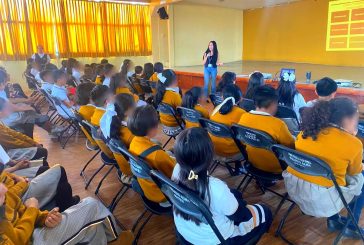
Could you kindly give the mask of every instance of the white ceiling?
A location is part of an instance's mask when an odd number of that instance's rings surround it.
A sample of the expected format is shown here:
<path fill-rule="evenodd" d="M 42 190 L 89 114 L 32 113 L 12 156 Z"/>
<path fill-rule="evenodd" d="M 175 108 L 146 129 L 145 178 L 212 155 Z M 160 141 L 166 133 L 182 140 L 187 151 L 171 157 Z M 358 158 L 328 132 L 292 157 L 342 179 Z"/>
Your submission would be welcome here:
<path fill-rule="evenodd" d="M 212 5 L 222 7 L 238 9 L 252 9 L 256 8 L 267 7 L 282 4 L 293 2 L 299 0 L 184 0 L 181 2 L 187 2 L 197 4 Z"/>

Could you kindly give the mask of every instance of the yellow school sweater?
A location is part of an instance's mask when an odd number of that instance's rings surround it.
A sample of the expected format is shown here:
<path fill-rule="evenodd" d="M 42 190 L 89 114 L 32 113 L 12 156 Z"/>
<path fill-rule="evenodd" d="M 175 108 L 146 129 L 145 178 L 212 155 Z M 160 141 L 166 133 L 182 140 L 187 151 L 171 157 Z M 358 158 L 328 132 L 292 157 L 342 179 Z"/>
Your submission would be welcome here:
<path fill-rule="evenodd" d="M 215 152 L 217 155 L 227 157 L 236 155 L 240 153 L 240 151 L 236 145 L 233 139 L 223 138 L 210 135 L 211 138 L 215 147 Z M 234 106 L 232 110 L 232 111 L 227 114 L 223 115 L 218 112 L 210 117 L 212 121 L 226 125 L 230 127 L 234 124 L 238 123 L 242 115 L 246 113 L 246 111 L 242 109 L 237 106 Z"/>
<path fill-rule="evenodd" d="M 198 104 L 194 107 L 194 110 L 198 111 L 201 115 L 203 119 L 204 118 L 209 119 L 209 113 L 207 109 L 202 106 Z M 186 128 L 199 127 L 200 127 L 200 124 L 199 123 L 195 123 L 185 120 L 186 124 Z"/>
<path fill-rule="evenodd" d="M 305 139 L 302 137 L 302 133 L 299 134 L 295 143 L 296 150 L 309 154 L 325 161 L 331 168 L 339 185 L 346 186 L 346 182 L 345 175 L 353 175 L 360 174 L 362 170 L 362 159 L 363 145 L 359 139 L 343 130 L 333 127 L 329 127 L 329 128 L 322 130 L 315 141 L 310 137 Z M 333 182 L 323 177 L 318 177 L 302 174 L 289 167 L 286 170 L 299 178 L 321 186 L 329 187 L 333 186 Z"/>
<path fill-rule="evenodd" d="M 174 159 L 170 157 L 167 153 L 162 150 L 157 150 L 152 153 L 146 157 L 146 161 L 152 169 L 157 170 L 161 172 L 170 179 L 174 168 L 176 163 Z M 138 181 L 146 197 L 150 200 L 158 203 L 166 201 L 165 197 L 158 187 L 153 181 L 138 179 Z M 145 137 L 141 137 L 135 136 L 132 141 L 130 145 L 129 151 L 134 155 L 138 156 L 146 150 L 157 144 L 152 142 L 149 138 Z"/>
<path fill-rule="evenodd" d="M 95 107 L 95 110 L 92 116 L 90 121 L 92 125 L 99 127 L 100 125 L 100 120 L 103 115 L 104 115 L 105 111 L 105 109 L 100 107 Z"/>
<path fill-rule="evenodd" d="M 78 111 L 80 115 L 81 115 L 83 119 L 89 122 L 91 121 L 91 117 L 92 117 L 95 111 L 95 106 L 90 104 L 86 105 L 84 105 L 80 106 L 79 110 Z"/>
<path fill-rule="evenodd" d="M 182 100 L 181 96 L 178 92 L 170 90 L 166 90 L 166 91 L 163 97 L 162 103 L 168 104 L 173 107 L 174 111 L 175 110 L 182 104 Z M 168 115 L 166 114 L 160 113 L 160 120 L 163 125 L 170 127 L 176 127 L 179 125 L 178 124 L 175 119 L 172 115 Z"/>
<path fill-rule="evenodd" d="M 244 114 L 241 118 L 239 122 L 240 125 L 262 131 L 268 134 L 279 144 L 292 148 L 294 148 L 294 139 L 290 133 L 287 126 L 283 121 L 268 114 L 253 111 Z M 246 148 L 248 154 L 249 162 L 257 168 L 267 172 L 278 173 L 282 172 L 279 162 L 273 153 L 270 151 L 253 147 L 247 145 Z"/>
<path fill-rule="evenodd" d="M 22 148 L 27 148 L 36 146 L 38 144 L 34 140 L 29 137 L 6 126 L 0 123 L 0 143 L 4 148 L 6 150 Z"/>
<path fill-rule="evenodd" d="M 120 94 L 129 94 L 133 96 L 135 102 L 138 102 L 139 100 L 139 96 L 135 94 L 132 93 L 129 88 L 125 87 L 118 87 L 116 90 L 115 94 L 117 95 Z"/>

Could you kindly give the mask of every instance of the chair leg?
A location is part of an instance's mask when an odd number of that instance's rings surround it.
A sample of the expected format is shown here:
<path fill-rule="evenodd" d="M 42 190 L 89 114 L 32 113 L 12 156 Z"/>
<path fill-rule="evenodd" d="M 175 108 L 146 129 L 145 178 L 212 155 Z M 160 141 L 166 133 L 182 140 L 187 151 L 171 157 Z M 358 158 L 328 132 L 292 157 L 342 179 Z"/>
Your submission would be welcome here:
<path fill-rule="evenodd" d="M 139 229 L 137 235 L 136 234 L 135 238 L 133 242 L 133 245 L 137 245 L 139 239 L 143 229 L 144 229 L 145 226 L 149 221 L 153 215 L 153 213 L 150 213 Z"/>
<path fill-rule="evenodd" d="M 284 235 L 282 234 L 282 230 L 286 220 L 288 217 L 288 216 L 295 206 L 295 203 L 292 203 L 285 214 L 281 220 L 277 229 L 274 236 L 279 237 L 288 244 L 291 245 L 293 245 L 293 243 L 286 239 Z"/>
<path fill-rule="evenodd" d="M 170 137 L 167 141 L 163 146 L 162 148 L 164 149 L 166 147 L 173 137 L 171 135 Z"/>
<path fill-rule="evenodd" d="M 216 169 L 218 167 L 219 163 L 218 161 L 214 161 L 214 162 L 211 167 L 210 174 L 211 176 L 212 174 Z"/>
<path fill-rule="evenodd" d="M 114 168 L 114 165 L 112 165 L 107 172 L 103 177 L 99 183 L 95 191 L 95 195 L 98 195 L 99 189 L 100 189 L 103 182 L 110 173 Z"/>
<path fill-rule="evenodd" d="M 99 153 L 100 155 L 101 150 L 98 150 L 92 157 L 85 165 L 81 171 L 80 174 L 81 177 L 83 175 L 85 170 L 88 166 L 95 158 Z"/>
<path fill-rule="evenodd" d="M 71 134 L 68 136 L 67 136 L 65 141 L 63 145 L 62 144 L 62 149 L 65 149 L 66 144 L 68 143 L 69 139 L 73 137 L 78 131 L 77 129 L 74 129 L 72 133 L 73 134 Z"/>
<path fill-rule="evenodd" d="M 132 232 L 134 233 L 136 228 L 138 224 L 144 216 L 148 211 L 146 208 L 143 212 L 138 218 L 134 224 L 132 228 Z"/>
<path fill-rule="evenodd" d="M 104 164 L 98 169 L 97 170 L 91 177 L 87 182 L 85 188 L 86 189 L 87 189 L 93 179 L 105 166 L 105 164 Z"/>
<path fill-rule="evenodd" d="M 112 214 L 114 210 L 119 202 L 126 193 L 130 188 L 127 186 L 123 185 L 120 189 L 119 191 L 113 199 L 109 206 L 109 209 Z"/>
<path fill-rule="evenodd" d="M 238 191 L 240 189 L 242 185 L 245 181 L 247 179 L 248 175 L 246 174 L 238 186 L 237 189 Z"/>
<path fill-rule="evenodd" d="M 287 192 L 281 200 L 275 211 L 273 215 L 273 217 L 275 217 L 283 205 L 285 201 L 286 201 L 288 197 L 288 193 Z"/>
<path fill-rule="evenodd" d="M 241 192 L 244 193 L 246 189 L 250 183 L 253 179 L 252 175 L 251 177 L 250 175 L 249 178 L 245 185 L 244 186 Z"/>

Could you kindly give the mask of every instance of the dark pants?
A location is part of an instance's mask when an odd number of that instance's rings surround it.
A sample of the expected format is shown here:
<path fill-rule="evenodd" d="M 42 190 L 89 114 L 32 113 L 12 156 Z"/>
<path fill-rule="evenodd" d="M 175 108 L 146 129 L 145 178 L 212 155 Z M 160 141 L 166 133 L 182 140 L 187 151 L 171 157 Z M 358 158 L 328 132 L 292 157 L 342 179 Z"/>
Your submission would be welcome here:
<path fill-rule="evenodd" d="M 59 207 L 60 211 L 61 212 L 74 205 L 73 195 L 72 192 L 72 188 L 68 181 L 67 175 L 65 170 L 62 166 L 61 169 L 61 175 L 60 179 L 58 183 L 56 194 L 54 199 L 56 203 L 57 207 Z M 37 176 L 47 171 L 50 168 L 47 166 L 41 166 L 36 174 Z"/>
<path fill-rule="evenodd" d="M 36 160 L 44 158 L 42 159 L 47 160 L 48 154 L 48 153 L 47 149 L 42 147 L 38 147 L 37 150 L 36 154 L 34 156 L 31 160 Z"/>

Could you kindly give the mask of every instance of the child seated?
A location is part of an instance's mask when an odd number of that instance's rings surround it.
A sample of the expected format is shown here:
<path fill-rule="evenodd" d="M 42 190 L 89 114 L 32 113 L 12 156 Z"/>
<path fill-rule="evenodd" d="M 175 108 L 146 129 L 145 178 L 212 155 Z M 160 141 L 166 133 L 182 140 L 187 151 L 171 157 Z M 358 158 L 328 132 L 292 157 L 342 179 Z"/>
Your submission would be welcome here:
<path fill-rule="evenodd" d="M 171 177 L 173 169 L 175 165 L 175 159 L 171 158 L 162 148 L 151 140 L 154 137 L 158 134 L 158 126 L 159 122 L 157 113 L 153 106 L 149 105 L 137 107 L 128 120 L 128 127 L 133 135 L 135 135 L 130 145 L 129 151 L 136 156 L 143 158 L 149 165 L 152 168 L 160 171 L 169 178 Z M 147 199 L 153 202 L 160 203 L 161 206 L 170 206 L 162 192 L 153 181 L 142 179 L 137 179 Z M 151 151 L 148 155 L 144 155 L 147 151 Z"/>
<path fill-rule="evenodd" d="M 104 77 L 105 79 L 104 74 L 104 66 L 102 65 L 97 65 L 95 69 L 95 72 L 96 76 L 94 80 L 95 84 L 98 85 L 102 85 L 103 83 Z"/>
<path fill-rule="evenodd" d="M 104 67 L 104 77 L 105 77 L 103 81 L 103 85 L 108 86 L 106 87 L 110 87 L 111 78 L 116 74 L 116 71 L 114 65 L 110 64 L 106 64 Z"/>
<path fill-rule="evenodd" d="M 41 89 L 42 89 L 48 93 L 49 94 L 51 94 L 54 83 L 53 72 L 50 70 L 45 70 L 40 73 L 40 77 L 42 81 Z"/>
<path fill-rule="evenodd" d="M 224 99 L 222 94 L 223 90 L 226 86 L 231 84 L 235 84 L 236 80 L 236 74 L 233 72 L 226 71 L 228 72 L 224 72 L 216 88 L 215 97 L 215 105 L 217 105 L 221 104 Z M 208 100 L 207 102 L 209 102 Z"/>
<path fill-rule="evenodd" d="M 113 93 L 116 95 L 124 93 L 124 94 L 128 94 L 132 95 L 136 103 L 139 101 L 139 97 L 131 92 L 127 84 L 127 80 L 126 82 L 127 76 L 125 75 L 120 74 L 122 73 L 116 73 L 111 79 L 110 86 L 109 86 Z"/>
<path fill-rule="evenodd" d="M 315 92 L 318 97 L 319 98 L 308 102 L 307 103 L 307 107 L 312 107 L 316 102 L 321 101 L 328 101 L 334 98 L 336 94 L 337 90 L 338 87 L 336 83 L 333 79 L 326 77 L 323 78 L 316 82 L 316 88 Z"/>
<path fill-rule="evenodd" d="M 182 105 L 182 100 L 179 88 L 178 87 L 177 77 L 174 71 L 169 69 L 163 71 L 157 86 L 157 93 L 155 97 L 155 102 L 157 107 L 160 103 L 164 103 L 169 105 L 176 111 L 177 107 Z M 181 129 L 176 120 L 174 116 L 162 113 L 160 113 L 160 120 L 163 125 L 163 130 L 169 135 L 174 135 L 180 133 Z"/>
<path fill-rule="evenodd" d="M 90 122 L 95 110 L 95 106 L 91 104 L 90 98 L 91 94 L 91 92 L 94 88 L 96 86 L 95 83 L 89 82 L 85 82 L 87 83 L 82 83 L 76 87 L 76 102 L 79 107 L 78 110 L 79 114 L 83 117 L 83 119 L 89 122 Z"/>
<path fill-rule="evenodd" d="M 40 75 L 41 68 L 41 64 L 39 62 L 35 61 L 34 60 L 31 64 L 31 68 L 30 73 L 37 81 L 40 81 L 41 79 L 39 75 Z"/>
<path fill-rule="evenodd" d="M 55 83 L 53 86 L 51 94 L 52 97 L 56 98 L 62 103 L 60 107 L 56 105 L 57 112 L 63 117 L 68 118 L 73 115 L 73 112 L 70 110 L 74 108 L 74 102 L 70 100 L 68 96 L 68 92 L 66 87 L 67 81 L 67 75 L 61 71 L 57 70 L 53 72 L 53 74 Z"/>
<path fill-rule="evenodd" d="M 162 74 L 162 73 L 164 69 L 164 67 L 162 63 L 160 62 L 156 62 L 153 67 L 154 71 L 153 75 L 151 76 L 149 80 L 153 82 L 158 82 L 160 74 Z"/>
<path fill-rule="evenodd" d="M 247 90 L 245 96 L 246 99 L 250 99 L 253 100 L 254 98 L 254 94 L 256 89 L 261 86 L 264 85 L 265 81 L 264 80 L 264 76 L 261 72 L 257 71 L 250 74 L 249 79 Z"/>
<path fill-rule="evenodd" d="M 108 103 L 112 103 L 113 96 L 111 90 L 105 85 L 98 85 L 91 91 L 91 95 L 90 98 L 92 103 L 95 107 L 95 109 L 93 114 L 90 120 L 91 124 L 95 126 L 100 126 L 100 120 L 104 113 L 105 113 L 106 107 Z"/>
<path fill-rule="evenodd" d="M 134 74 L 133 70 L 134 66 L 133 62 L 129 59 L 125 59 L 123 62 L 123 63 L 120 69 L 120 73 L 124 76 L 128 78 L 131 78 Z"/>
<path fill-rule="evenodd" d="M 81 80 L 81 78 L 83 75 L 83 65 L 78 61 L 76 61 L 73 66 L 72 69 L 72 76 L 76 81 L 76 85 L 80 84 Z"/>
<path fill-rule="evenodd" d="M 211 120 L 225 125 L 229 127 L 236 123 L 238 123 L 241 117 L 246 111 L 236 105 L 241 101 L 242 97 L 242 93 L 240 89 L 237 85 L 231 84 L 224 87 L 223 94 L 224 101 L 219 105 L 215 108 L 210 118 Z M 223 138 L 210 135 L 213 143 L 214 143 L 216 155 L 222 157 L 226 157 L 234 159 L 241 159 L 241 152 L 232 138 Z"/>
<path fill-rule="evenodd" d="M 214 147 L 210 138 L 206 131 L 201 128 L 191 128 L 183 131 L 177 138 L 174 148 L 175 155 L 178 163 L 174 169 L 172 180 L 182 187 L 191 191 L 200 197 L 206 204 L 213 216 L 213 221 L 222 235 L 227 240 L 227 244 L 246 244 L 254 237 L 258 237 L 258 241 L 262 235 L 268 231 L 272 222 L 272 215 L 270 209 L 264 205 L 260 204 L 247 205 L 240 192 L 229 188 L 224 182 L 217 178 L 208 175 L 208 170 L 213 160 L 214 156 Z M 220 244 L 219 240 L 212 229 L 208 224 L 204 223 L 190 215 L 174 207 L 174 223 L 179 234 L 188 242 L 194 244 Z"/>
<path fill-rule="evenodd" d="M 290 133 L 285 123 L 278 118 L 274 117 L 278 107 L 278 96 L 275 89 L 272 86 L 264 85 L 255 89 L 254 98 L 256 109 L 242 115 L 239 124 L 243 126 L 262 131 L 268 134 L 279 144 L 292 148 L 294 148 L 294 139 Z M 267 150 L 255 148 L 248 145 L 246 147 L 250 163 L 255 167 L 261 170 L 274 173 L 278 173 L 282 172 L 281 166 L 273 153 Z"/>
<path fill-rule="evenodd" d="M 202 88 L 200 87 L 194 87 L 187 91 L 183 97 L 182 103 L 182 107 L 183 107 L 195 110 L 199 112 L 203 118 L 205 118 L 209 119 L 209 113 L 206 108 L 200 105 L 200 104 L 202 97 Z M 197 123 L 190 122 L 186 120 L 186 128 L 195 127 L 199 127 L 200 125 L 201 124 Z"/>

